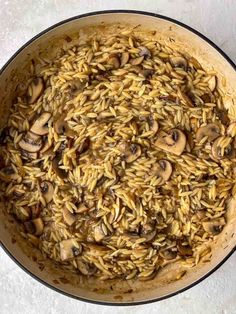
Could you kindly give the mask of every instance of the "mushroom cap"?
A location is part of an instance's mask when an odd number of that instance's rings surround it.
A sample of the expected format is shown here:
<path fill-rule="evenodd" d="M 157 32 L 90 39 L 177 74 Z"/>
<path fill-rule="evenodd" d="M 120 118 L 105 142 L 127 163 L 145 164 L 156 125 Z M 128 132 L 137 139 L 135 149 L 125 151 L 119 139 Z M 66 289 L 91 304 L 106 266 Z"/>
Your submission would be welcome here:
<path fill-rule="evenodd" d="M 41 148 L 43 144 L 42 142 L 42 138 L 40 136 L 29 131 L 29 132 L 26 133 L 25 137 L 22 138 L 19 143 L 20 148 L 21 148 L 26 151 L 30 153 L 34 153 L 39 151 Z"/>
<path fill-rule="evenodd" d="M 99 242 L 106 236 L 102 228 L 102 225 L 100 224 L 94 227 L 94 238 L 96 242 Z"/>
<path fill-rule="evenodd" d="M 12 166 L 7 166 L 3 168 L 2 168 L 0 172 L 0 179 L 6 182 L 9 182 L 13 180 L 17 180 L 20 176 L 19 175 Z"/>
<path fill-rule="evenodd" d="M 151 57 L 151 53 L 149 49 L 147 47 L 143 46 L 139 46 L 138 48 L 140 49 L 139 54 L 141 56 L 147 57 Z"/>
<path fill-rule="evenodd" d="M 70 226 L 74 224 L 76 220 L 76 216 L 71 213 L 67 208 L 63 208 L 62 212 L 63 216 L 63 218 L 66 224 Z"/>
<path fill-rule="evenodd" d="M 65 261 L 72 258 L 76 257 L 82 253 L 82 247 L 75 239 L 71 238 L 71 239 L 64 240 L 60 242 L 59 247 L 60 245 L 60 257 L 62 261 Z"/>
<path fill-rule="evenodd" d="M 236 142 L 231 139 L 231 142 L 223 149 L 221 144 L 224 140 L 225 138 L 224 136 L 220 136 L 213 142 L 212 149 L 212 156 L 216 159 L 221 159 L 226 158 L 230 159 L 235 158 L 236 154 L 235 143 Z"/>
<path fill-rule="evenodd" d="M 114 55 L 110 55 L 108 59 L 108 64 L 111 65 L 114 69 L 118 69 L 120 67 L 120 63 L 119 58 L 117 55 L 113 54 Z"/>
<path fill-rule="evenodd" d="M 154 119 L 151 115 L 148 119 L 148 122 L 150 130 L 152 130 L 155 135 L 158 130 L 159 128 L 158 122 L 155 120 Z"/>
<path fill-rule="evenodd" d="M 26 229 L 27 232 L 31 234 L 33 234 L 37 236 L 39 236 L 43 233 L 44 225 L 43 221 L 40 217 L 35 219 L 34 219 L 30 221 L 25 222 L 24 225 Z"/>
<path fill-rule="evenodd" d="M 41 192 L 47 204 L 51 202 L 53 198 L 54 190 L 53 184 L 52 183 L 48 181 L 45 181 L 40 184 Z"/>
<path fill-rule="evenodd" d="M 156 163 L 153 169 L 152 169 L 157 177 L 160 177 L 162 180 L 160 184 L 164 184 L 167 180 L 168 181 L 172 173 L 172 166 L 170 162 L 168 160 L 162 159 L 163 160 L 159 160 L 157 164 Z"/>
<path fill-rule="evenodd" d="M 49 130 L 49 129 L 47 125 L 48 122 L 51 117 L 51 113 L 47 112 L 45 112 L 41 114 L 39 118 L 35 121 L 30 130 L 32 132 L 35 134 L 40 135 L 44 135 L 48 134 Z"/>
<path fill-rule="evenodd" d="M 136 144 L 137 143 L 132 143 L 122 142 L 120 145 L 121 150 L 124 155 L 126 163 L 130 163 L 136 160 L 141 154 L 142 153 L 140 145 Z"/>
<path fill-rule="evenodd" d="M 188 95 L 179 88 L 178 87 L 178 91 L 177 94 L 182 101 L 186 106 L 192 108 L 190 107 L 194 107 L 194 105 L 192 101 Z"/>
<path fill-rule="evenodd" d="M 168 132 L 168 133 L 161 131 L 157 134 L 157 138 L 155 142 L 155 146 L 165 151 L 170 152 L 176 155 L 181 155 L 185 148 L 186 144 L 186 137 L 184 133 L 180 130 L 178 129 L 173 129 L 169 131 Z"/>
<path fill-rule="evenodd" d="M 77 265 L 78 269 L 83 275 L 90 276 L 95 274 L 97 270 L 96 266 L 92 265 L 89 264 L 82 259 L 82 257 L 78 257 L 76 260 Z"/>
<path fill-rule="evenodd" d="M 203 229 L 207 232 L 213 235 L 217 235 L 218 234 L 222 231 L 223 227 L 226 223 L 225 219 L 223 217 L 209 221 L 202 222 Z"/>
<path fill-rule="evenodd" d="M 40 77 L 36 77 L 38 78 L 34 78 L 30 84 L 29 84 L 27 92 L 28 103 L 31 104 L 33 103 L 40 97 L 44 90 L 44 82 L 42 78 Z"/>
<path fill-rule="evenodd" d="M 210 141 L 210 142 L 214 140 L 218 137 L 220 136 L 220 126 L 216 123 L 210 123 L 205 126 L 199 127 L 196 133 L 196 138 L 197 142 L 199 142 L 206 136 L 208 136 L 208 141 Z"/>
<path fill-rule="evenodd" d="M 170 58 L 170 62 L 173 67 L 182 68 L 185 70 L 186 70 L 188 66 L 188 62 L 187 61 L 184 57 L 180 56 L 175 56 Z"/>
<path fill-rule="evenodd" d="M 163 259 L 168 260 L 172 260 L 176 258 L 177 256 L 177 252 L 175 251 L 173 251 L 169 249 L 164 249 L 166 250 L 161 250 L 159 253 L 159 254 Z"/>

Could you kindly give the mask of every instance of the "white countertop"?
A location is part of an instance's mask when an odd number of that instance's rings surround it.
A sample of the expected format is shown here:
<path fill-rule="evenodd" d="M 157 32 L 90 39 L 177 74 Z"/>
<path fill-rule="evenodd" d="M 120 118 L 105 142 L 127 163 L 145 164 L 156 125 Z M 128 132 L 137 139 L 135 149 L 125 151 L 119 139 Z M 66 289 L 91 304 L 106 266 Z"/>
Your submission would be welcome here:
<path fill-rule="evenodd" d="M 226 52 L 236 64 L 236 0 L 230 0 L 124 0 L 18 0 L 0 0 L 0 69 L 15 51 L 36 34 L 55 23 L 67 18 L 87 12 L 112 9 L 130 9 L 148 11 L 172 17 L 189 25 L 201 32 L 212 40 Z M 206 314 L 236 314 L 236 254 L 233 254 L 223 266 L 207 279 L 191 289 L 167 300 L 146 305 L 122 308 L 89 304 L 71 299 L 49 289 L 33 279 L 22 270 L 6 255 L 0 247 L 0 314 L 7 314 L 42 314 L 67 313 L 72 314 L 76 313 L 91 314 L 125 313 L 134 314 L 154 313 L 165 314 Z"/>

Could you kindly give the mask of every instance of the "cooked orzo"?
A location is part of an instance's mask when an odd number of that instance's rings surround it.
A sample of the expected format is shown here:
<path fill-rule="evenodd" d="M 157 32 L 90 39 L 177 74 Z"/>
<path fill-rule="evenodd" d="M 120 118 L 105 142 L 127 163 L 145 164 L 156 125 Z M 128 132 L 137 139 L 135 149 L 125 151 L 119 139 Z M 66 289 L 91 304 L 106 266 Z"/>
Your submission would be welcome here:
<path fill-rule="evenodd" d="M 6 201 L 7 211 L 15 216 L 21 223 L 21 234 L 41 251 L 44 255 L 85 276 L 95 276 L 102 279 L 119 278 L 126 280 L 136 278 L 143 280 L 151 279 L 163 267 L 178 260 L 190 266 L 197 264 L 206 253 L 201 250 L 203 244 L 209 242 L 220 233 L 226 222 L 227 201 L 236 191 L 234 173 L 236 150 L 235 146 L 236 124 L 225 109 L 221 93 L 217 85 L 217 73 L 206 71 L 196 59 L 172 49 L 167 45 L 129 33 L 121 33 L 107 37 L 100 36 L 60 51 L 54 59 L 37 59 L 32 66 L 32 76 L 26 84 L 26 89 L 18 97 L 13 106 L 6 126 L 1 132 L 0 179 L 1 195 Z"/>

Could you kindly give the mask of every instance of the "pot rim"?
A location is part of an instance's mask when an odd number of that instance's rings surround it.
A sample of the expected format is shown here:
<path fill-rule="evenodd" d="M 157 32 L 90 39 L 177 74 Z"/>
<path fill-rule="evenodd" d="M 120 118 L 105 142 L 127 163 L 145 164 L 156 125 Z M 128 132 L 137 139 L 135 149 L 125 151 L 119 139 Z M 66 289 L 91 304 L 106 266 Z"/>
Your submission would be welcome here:
<path fill-rule="evenodd" d="M 169 17 L 162 15 L 150 12 L 135 10 L 130 10 L 119 9 L 115 10 L 107 10 L 95 11 L 74 16 L 70 18 L 61 21 L 47 28 L 36 35 L 26 42 L 22 47 L 18 49 L 8 61 L 4 64 L 0 70 L 0 76 L 7 67 L 18 55 L 21 51 L 37 39 L 55 28 L 62 25 L 72 21 L 86 17 L 107 14 L 126 13 L 149 16 L 165 20 L 171 22 L 180 26 L 186 29 L 201 38 L 213 47 L 216 51 L 220 53 L 223 58 L 227 60 L 227 61 L 233 68 L 236 72 L 236 65 L 226 53 L 207 37 L 198 31 L 191 27 L 179 21 Z M 154 298 L 150 300 L 123 302 L 125 303 L 110 302 L 93 300 L 82 297 L 76 296 L 68 292 L 66 292 L 58 288 L 53 285 L 48 283 L 39 277 L 29 270 L 14 256 L 2 242 L 0 242 L 1 246 L 8 256 L 23 270 L 29 275 L 45 286 L 63 295 L 77 300 L 99 305 L 118 306 L 129 306 L 147 304 L 163 300 L 171 297 L 181 293 L 193 287 L 208 277 L 212 274 L 223 265 L 236 250 L 236 246 L 213 268 L 203 276 L 185 287 L 161 297 Z"/>

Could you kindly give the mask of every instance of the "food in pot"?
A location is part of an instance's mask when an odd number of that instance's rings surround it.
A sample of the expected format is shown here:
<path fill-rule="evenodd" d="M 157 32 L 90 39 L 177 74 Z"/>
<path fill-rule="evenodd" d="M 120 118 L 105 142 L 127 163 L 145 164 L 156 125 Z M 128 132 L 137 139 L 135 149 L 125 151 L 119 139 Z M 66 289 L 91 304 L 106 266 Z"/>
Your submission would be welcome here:
<path fill-rule="evenodd" d="M 44 255 L 85 276 L 95 276 L 102 279 L 121 278 L 125 280 L 136 278 L 146 280 L 154 278 L 156 273 L 167 264 L 180 261 L 194 267 L 201 259 L 201 245 L 208 243 L 223 230 L 226 223 L 227 202 L 235 192 L 234 171 L 236 146 L 236 123 L 229 117 L 217 85 L 216 73 L 207 71 L 193 56 L 186 55 L 156 41 L 120 32 L 108 38 L 100 36 L 62 50 L 51 60 L 41 58 L 34 60 L 34 72 L 28 81 L 24 96 L 20 94 L 12 107 L 6 128 L 2 129 L 1 146 L 1 196 L 5 201 L 7 211 L 15 216 L 26 239 L 38 239 L 34 242 Z"/>

